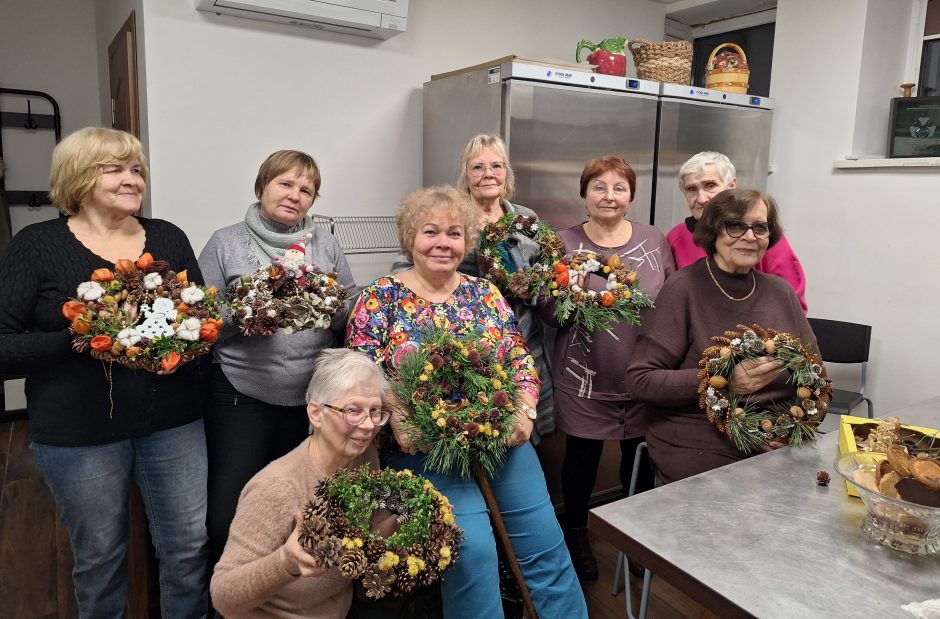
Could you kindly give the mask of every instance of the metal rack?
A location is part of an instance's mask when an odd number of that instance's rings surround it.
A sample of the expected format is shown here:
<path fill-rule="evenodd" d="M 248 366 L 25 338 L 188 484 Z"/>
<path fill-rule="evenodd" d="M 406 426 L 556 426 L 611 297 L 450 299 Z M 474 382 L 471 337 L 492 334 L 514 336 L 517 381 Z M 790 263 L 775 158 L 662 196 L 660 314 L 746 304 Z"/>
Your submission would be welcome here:
<path fill-rule="evenodd" d="M 26 97 L 26 113 L 4 111 L 0 108 L 0 127 L 17 127 L 32 131 L 43 129 L 53 129 L 56 145 L 61 139 L 61 118 L 57 101 L 47 93 L 39 91 L 8 88 L 0 88 L 0 95 L 13 95 Z M 0 191 L 5 191 L 7 201 L 10 206 L 27 206 L 36 207 L 46 204 L 51 204 L 47 190 L 6 191 L 2 175 L 0 175 Z M 37 114 L 32 112 L 30 97 L 45 99 L 52 105 L 53 114 Z M 2 135 L 0 135 L 0 161 L 4 158 Z"/>
<path fill-rule="evenodd" d="M 335 217 L 313 214 L 311 216 L 315 225 L 331 233 L 338 239 L 343 250 L 347 254 L 399 253 L 400 247 L 394 217 L 390 216 L 363 216 Z"/>

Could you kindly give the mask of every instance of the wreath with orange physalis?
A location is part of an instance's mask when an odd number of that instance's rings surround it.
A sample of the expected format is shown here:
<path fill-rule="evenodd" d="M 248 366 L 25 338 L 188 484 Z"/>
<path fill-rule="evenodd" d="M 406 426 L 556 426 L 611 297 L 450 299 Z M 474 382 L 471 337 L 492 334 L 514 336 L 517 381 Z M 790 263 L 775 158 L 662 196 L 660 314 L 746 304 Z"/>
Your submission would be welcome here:
<path fill-rule="evenodd" d="M 726 331 L 723 336 L 712 337 L 716 345 L 706 348 L 699 363 L 699 404 L 711 423 L 730 439 L 740 451 L 747 453 L 762 448 L 773 440 L 781 441 L 796 445 L 816 438 L 815 430 L 824 416 L 831 398 L 832 384 L 824 374 L 820 356 L 808 346 L 790 334 L 763 328 L 755 324 L 750 327 L 737 324 L 738 331 Z M 750 397 L 731 393 L 728 386 L 734 369 L 742 360 L 766 357 L 783 362 L 782 372 L 788 372 L 788 383 L 794 387 L 793 396 L 784 402 L 759 403 L 751 401 Z"/>
<path fill-rule="evenodd" d="M 214 286 L 207 288 L 189 281 L 186 271 L 175 272 L 166 261 L 154 260 L 150 253 L 145 253 L 135 262 L 128 259 L 117 260 L 114 269 L 102 268 L 96 269 L 89 280 L 79 284 L 75 297 L 63 304 L 62 313 L 70 322 L 69 330 L 73 334 L 72 347 L 79 352 L 89 352 L 94 358 L 152 372 L 168 372 L 209 351 L 218 337 L 222 323 L 219 307 L 221 303 Z"/>

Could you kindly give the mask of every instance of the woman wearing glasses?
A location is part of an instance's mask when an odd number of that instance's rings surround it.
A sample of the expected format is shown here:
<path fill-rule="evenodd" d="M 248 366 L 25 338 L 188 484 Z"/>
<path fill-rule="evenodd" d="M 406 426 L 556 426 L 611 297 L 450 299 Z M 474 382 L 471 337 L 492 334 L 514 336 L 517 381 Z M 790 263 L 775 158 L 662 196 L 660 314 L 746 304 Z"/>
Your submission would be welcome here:
<path fill-rule="evenodd" d="M 742 325 L 755 324 L 785 332 L 815 346 L 815 338 L 793 288 L 782 278 L 760 272 L 754 268 L 782 235 L 775 202 L 770 196 L 754 190 L 728 189 L 713 197 L 694 231 L 694 242 L 706 251 L 706 257 L 675 273 L 664 285 L 653 309 L 643 323 L 625 379 L 633 396 L 652 405 L 646 435 L 650 453 L 662 479 L 670 483 L 747 457 L 708 421 L 698 402 L 698 363 L 713 337 Z M 766 357 L 738 363 L 730 380 L 730 390 L 758 402 L 790 397 L 781 363 Z"/>
<path fill-rule="evenodd" d="M 492 349 L 518 387 L 516 423 L 504 430 L 509 448 L 504 466 L 490 482 L 538 614 L 542 617 L 587 617 L 584 598 L 573 569 L 535 451 L 528 441 L 533 428 L 540 382 L 509 305 L 491 282 L 461 273 L 456 269 L 475 242 L 481 226 L 477 210 L 462 193 L 450 186 L 423 188 L 404 199 L 396 217 L 401 248 L 412 267 L 398 274 L 382 277 L 362 291 L 349 319 L 346 340 L 349 347 L 363 351 L 392 374 L 409 352 L 420 348 L 424 326 L 444 323 L 460 338 L 471 338 Z M 502 617 L 496 545 L 484 500 L 475 481 L 424 469 L 424 454 L 416 454 L 408 432 L 394 415 L 391 424 L 397 444 L 382 452 L 382 464 L 397 469 L 411 469 L 427 477 L 453 503 L 456 522 L 466 536 L 459 550 L 459 560 L 442 577 L 443 614 L 450 619 L 465 617 Z"/>
<path fill-rule="evenodd" d="M 211 595 L 215 608 L 226 617 L 257 616 L 341 618 L 347 616 L 352 600 L 352 581 L 342 578 L 337 568 L 325 570 L 299 545 L 298 536 L 304 505 L 313 496 L 320 481 L 343 468 L 355 468 L 365 464 L 377 469 L 378 457 L 372 441 L 390 416 L 381 401 L 387 385 L 381 370 L 364 354 L 346 349 L 328 349 L 320 353 L 307 389 L 307 417 L 314 429 L 312 434 L 286 455 L 268 465 L 249 481 L 240 496 L 225 548 L 211 581 Z"/>

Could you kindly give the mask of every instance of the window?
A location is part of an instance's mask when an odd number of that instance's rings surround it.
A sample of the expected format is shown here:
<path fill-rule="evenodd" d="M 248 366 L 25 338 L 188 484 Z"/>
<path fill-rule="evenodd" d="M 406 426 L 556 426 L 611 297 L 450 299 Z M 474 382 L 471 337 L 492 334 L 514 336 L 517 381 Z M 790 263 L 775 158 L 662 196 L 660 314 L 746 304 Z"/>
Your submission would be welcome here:
<path fill-rule="evenodd" d="M 940 0 L 928 0 L 926 11 L 923 44 L 919 74 L 917 96 L 940 96 Z"/>

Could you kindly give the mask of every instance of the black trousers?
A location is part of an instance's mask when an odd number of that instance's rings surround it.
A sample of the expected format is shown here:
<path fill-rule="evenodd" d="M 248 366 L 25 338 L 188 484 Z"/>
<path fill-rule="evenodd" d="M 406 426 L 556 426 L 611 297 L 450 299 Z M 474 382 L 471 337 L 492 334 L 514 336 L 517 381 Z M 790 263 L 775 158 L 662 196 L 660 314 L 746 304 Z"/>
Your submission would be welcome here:
<path fill-rule="evenodd" d="M 309 423 L 305 406 L 277 406 L 240 394 L 224 375 L 219 365 L 215 364 L 212 372 L 210 399 L 205 417 L 205 427 L 208 457 L 208 490 L 207 525 L 209 540 L 209 576 L 223 551 L 241 490 L 250 479 L 268 464 L 298 446 L 308 435 Z"/>
<path fill-rule="evenodd" d="M 588 505 L 596 480 L 598 468 L 604 445 L 604 440 L 583 438 L 566 434 L 566 449 L 562 467 L 562 486 L 565 509 L 565 526 L 569 528 L 587 527 Z M 620 440 L 621 456 L 619 476 L 625 496 L 628 491 L 637 446 L 644 441 L 643 437 Z M 654 487 L 654 473 L 646 452 L 641 459 L 636 488 L 637 493 Z"/>

